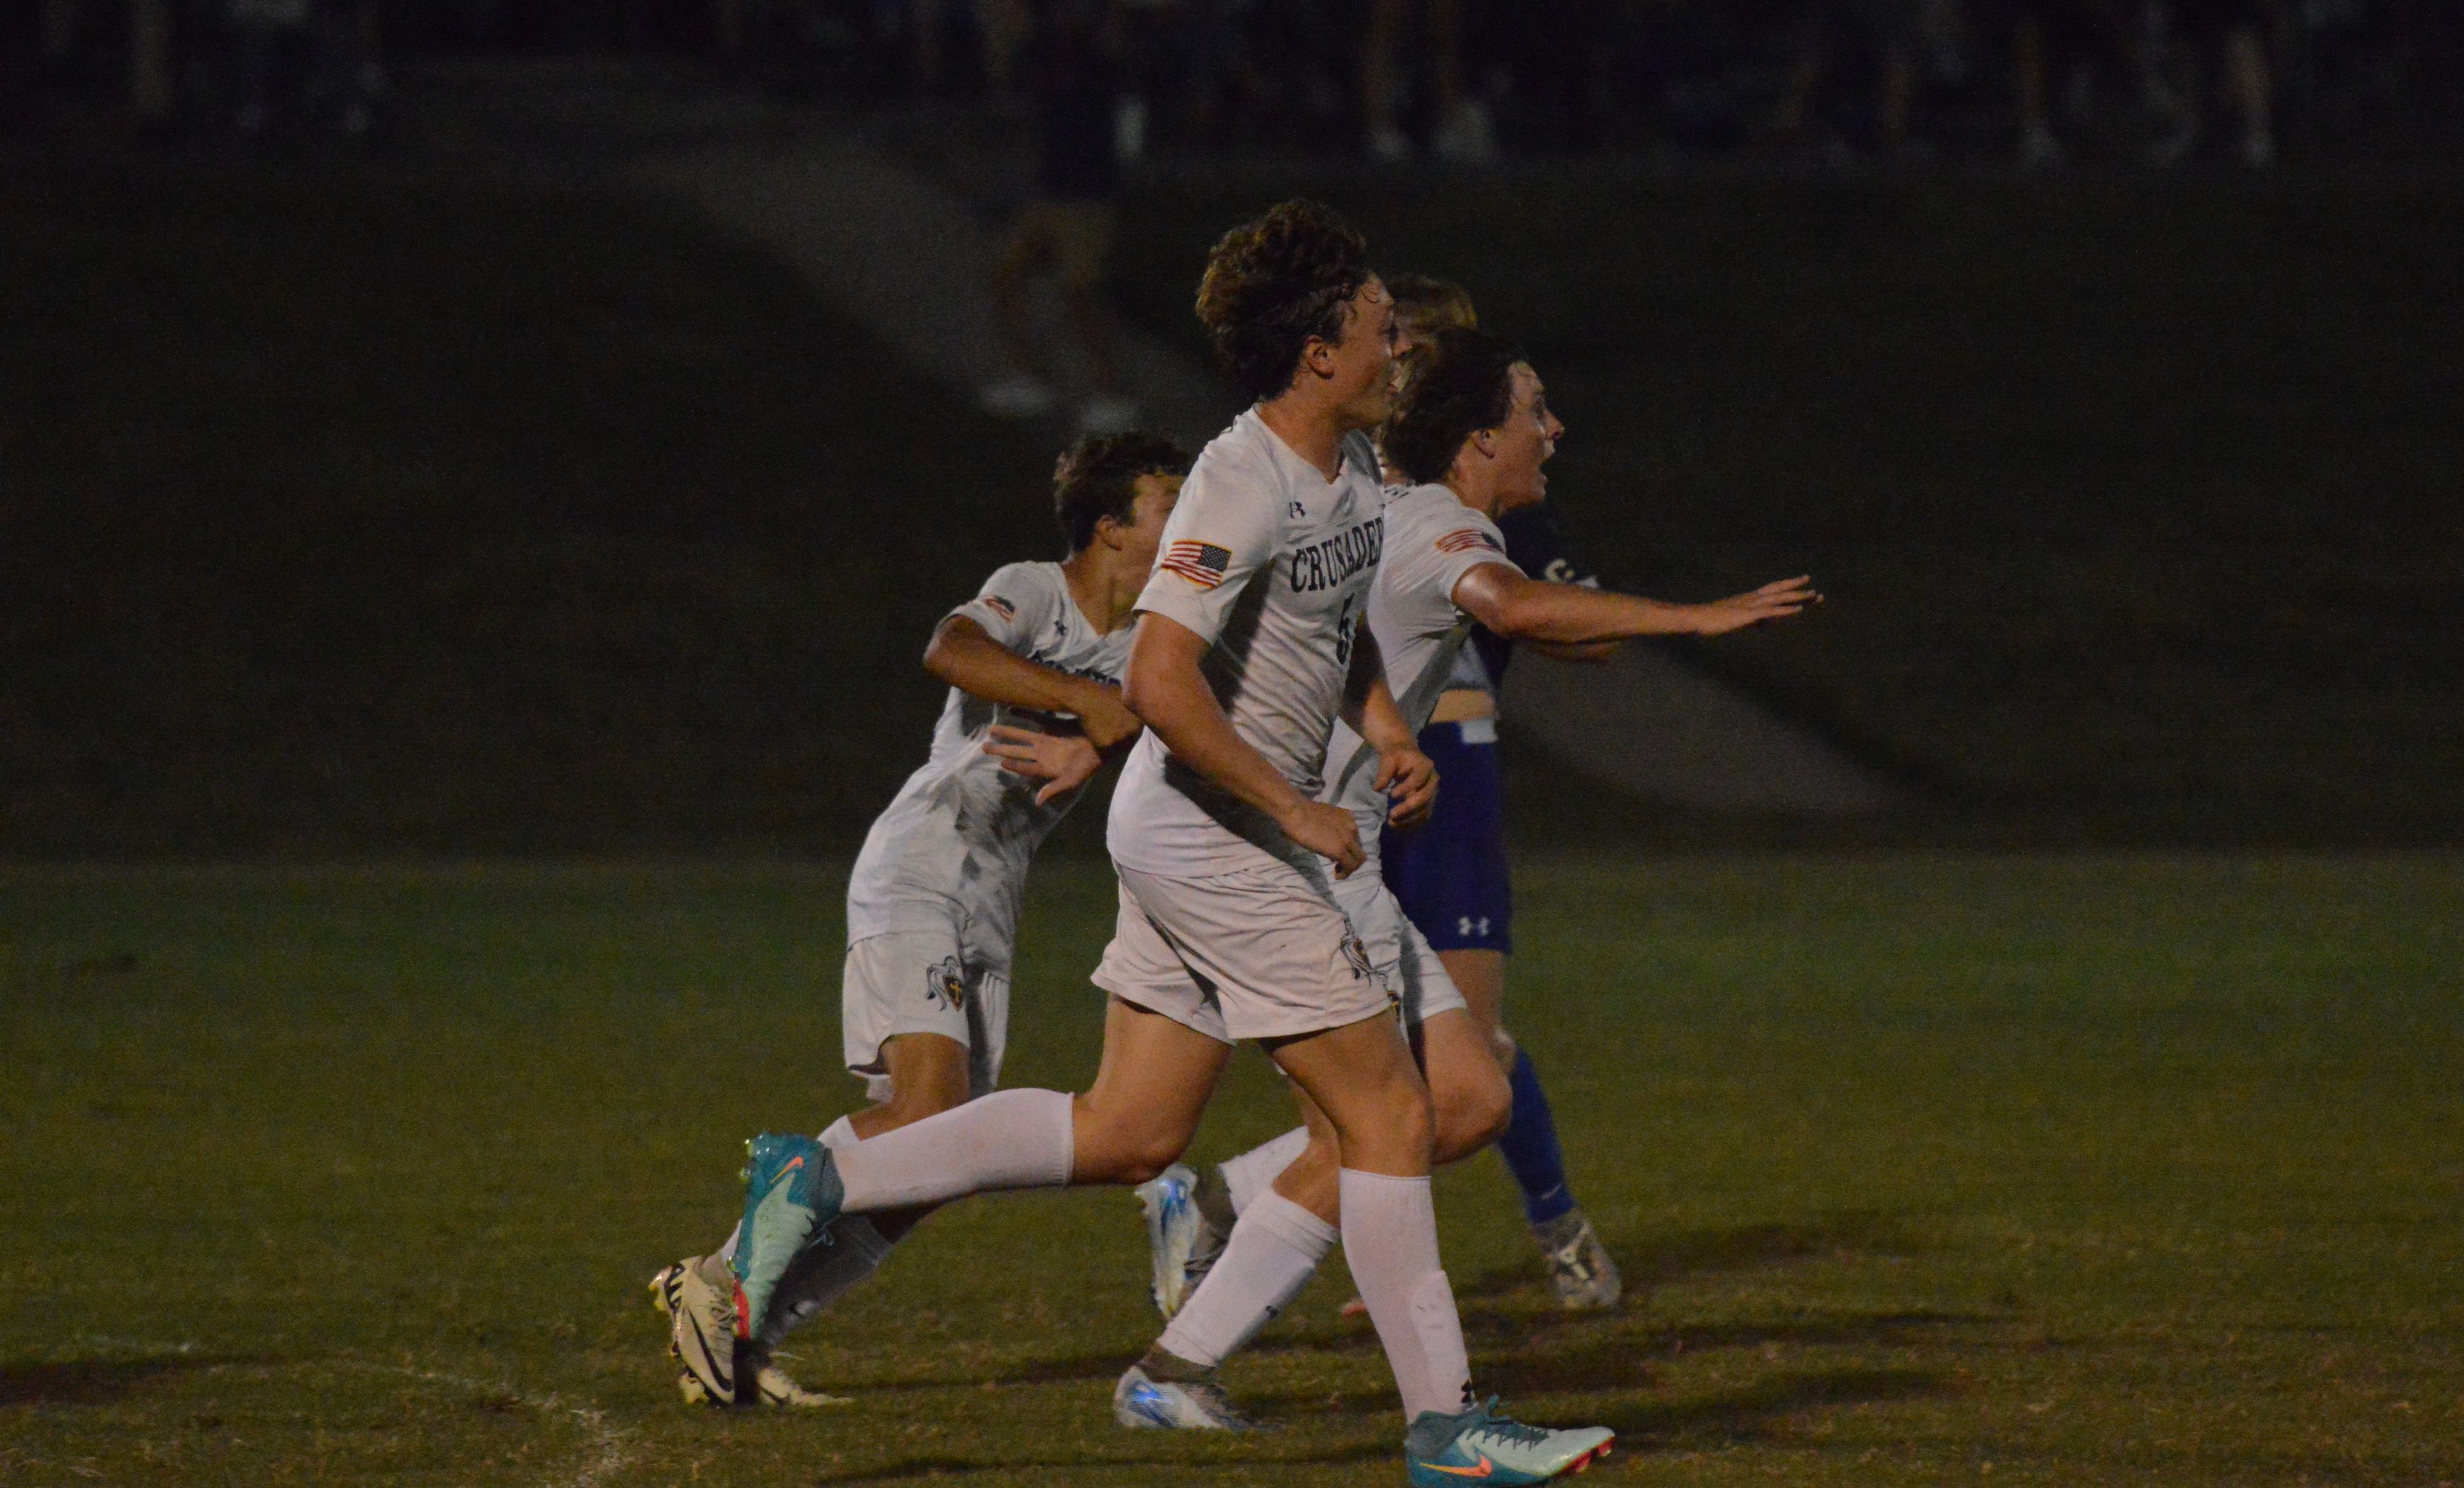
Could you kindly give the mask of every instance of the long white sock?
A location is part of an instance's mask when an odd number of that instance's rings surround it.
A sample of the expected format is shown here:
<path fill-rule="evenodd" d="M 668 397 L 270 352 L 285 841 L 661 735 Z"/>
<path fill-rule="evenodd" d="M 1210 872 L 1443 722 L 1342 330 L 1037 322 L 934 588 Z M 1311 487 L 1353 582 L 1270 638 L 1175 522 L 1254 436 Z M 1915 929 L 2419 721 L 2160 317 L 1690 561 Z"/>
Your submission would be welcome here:
<path fill-rule="evenodd" d="M 939 1203 L 975 1193 L 1067 1185 L 1072 1165 L 1072 1096 L 1063 1092 L 1034 1089 L 1002 1090 L 835 1152 L 834 1160 L 845 1190 L 843 1212 L 858 1213 Z"/>
<path fill-rule="evenodd" d="M 1221 1168 L 1236 1214 L 1245 1214 L 1250 1204 L 1260 1195 L 1270 1191 L 1274 1179 L 1307 1148 L 1309 1139 L 1307 1127 L 1297 1127 L 1221 1163 Z"/>
<path fill-rule="evenodd" d="M 855 1146 L 861 1139 L 853 1128 L 850 1117 L 842 1116 L 820 1133 L 817 1139 L 822 1146 L 838 1151 Z M 741 1231 L 740 1217 L 718 1253 L 721 1258 L 732 1261 L 737 1252 Z"/>
<path fill-rule="evenodd" d="M 1160 1340 L 1162 1346 L 1182 1360 L 1210 1368 L 1240 1348 L 1284 1309 L 1315 1271 L 1339 1236 L 1336 1228 L 1269 1189 L 1243 1212 L 1223 1250 L 1200 1284 L 1169 1324 Z"/>
<path fill-rule="evenodd" d="M 1430 1178 L 1376 1174 L 1344 1168 L 1339 1173 L 1342 1239 L 1349 1267 L 1385 1349 L 1397 1383 L 1407 1422 L 1427 1411 L 1453 1413 L 1464 1409 L 1470 1397 L 1467 1354 L 1449 1281 L 1441 1268 Z"/>

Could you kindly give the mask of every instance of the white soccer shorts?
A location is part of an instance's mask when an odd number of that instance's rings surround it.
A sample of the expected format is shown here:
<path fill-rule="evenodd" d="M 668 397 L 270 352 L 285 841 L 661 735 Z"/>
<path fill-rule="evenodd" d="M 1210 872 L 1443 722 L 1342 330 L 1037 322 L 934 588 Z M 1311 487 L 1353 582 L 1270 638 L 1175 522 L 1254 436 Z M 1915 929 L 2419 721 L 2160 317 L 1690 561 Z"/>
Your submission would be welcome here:
<path fill-rule="evenodd" d="M 1410 1028 L 1451 1009 L 1468 1009 L 1465 999 L 1420 930 L 1412 923 L 1379 875 L 1375 858 L 1353 875 L 1331 883 L 1335 898 L 1362 939 L 1370 958 L 1373 975 L 1395 996 L 1404 1024 Z"/>
<path fill-rule="evenodd" d="M 1115 934 L 1092 978 L 1097 987 L 1223 1042 L 1298 1036 L 1349 1025 L 1391 1008 L 1394 998 L 1373 974 L 1367 949 L 1334 900 L 1295 867 L 1274 864 L 1199 878 L 1165 877 L 1118 866 L 1119 907 Z"/>
<path fill-rule="evenodd" d="M 881 1050 L 885 1040 L 904 1033 L 934 1033 L 955 1039 L 969 1050 L 970 1097 L 979 1097 L 996 1088 L 1005 1048 L 1010 991 L 1009 968 L 969 963 L 955 924 L 943 927 L 920 923 L 861 939 L 848 947 L 842 978 L 844 1057 L 848 1070 L 867 1082 L 868 1097 L 879 1103 L 893 1093 Z"/>

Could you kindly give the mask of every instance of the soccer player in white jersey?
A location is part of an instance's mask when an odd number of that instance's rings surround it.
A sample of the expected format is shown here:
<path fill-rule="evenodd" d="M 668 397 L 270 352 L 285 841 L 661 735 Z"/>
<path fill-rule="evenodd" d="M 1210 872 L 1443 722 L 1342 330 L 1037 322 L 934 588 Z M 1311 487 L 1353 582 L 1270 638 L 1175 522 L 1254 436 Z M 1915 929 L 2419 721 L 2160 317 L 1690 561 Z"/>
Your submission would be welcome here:
<path fill-rule="evenodd" d="M 876 1103 L 834 1124 L 819 1140 L 836 1146 L 880 1135 L 995 1089 L 1005 1045 L 1014 938 L 1029 860 L 1109 751 L 1117 753 L 1141 728 L 1119 697 L 1135 600 L 1152 569 L 1190 457 L 1168 438 L 1131 433 L 1082 440 L 1060 459 L 1054 477 L 1055 511 L 1069 550 L 1065 559 L 1007 564 L 938 624 L 923 662 L 950 689 L 926 760 L 871 826 L 848 884 L 842 997 L 845 1062 Z M 740 1352 L 764 1404 L 828 1404 L 768 1361 L 783 1333 L 864 1279 L 924 1213 L 916 1210 L 843 1217 L 787 1278 L 764 1332 Z M 671 1345 L 680 1358 L 708 1351 L 675 1300 L 697 1258 L 685 1259 L 652 1279 L 653 1300 L 671 1315 Z M 678 1380 L 687 1400 L 726 1404 L 687 1366 Z M 734 1240 L 709 1263 L 723 1269 Z"/>
<path fill-rule="evenodd" d="M 1579 646 L 1665 634 L 1717 635 L 1793 613 L 1818 599 L 1805 578 L 1782 580 L 1710 604 L 1677 604 L 1529 578 L 1509 560 L 1495 517 L 1544 497 L 1546 464 L 1565 427 L 1549 409 L 1541 381 L 1512 343 L 1476 331 L 1445 331 L 1422 349 L 1385 440 L 1384 455 L 1412 484 L 1386 492 L 1384 557 L 1367 606 L 1369 623 L 1409 723 L 1424 724 L 1475 620 L 1508 639 Z M 1156 1344 L 1116 1390 L 1116 1414 L 1126 1426 L 1238 1429 L 1243 1422 L 1225 1411 L 1212 1371 L 1290 1302 L 1335 1236 L 1307 1220 L 1337 1196 L 1335 1137 L 1312 1112 L 1309 1125 L 1244 1155 L 1249 1188 L 1228 1240 Z M 1370 857 L 1334 892 L 1373 948 L 1373 961 L 1397 968 L 1404 1018 L 1416 1037 L 1438 1113 L 1437 1159 L 1450 1162 L 1478 1149 L 1503 1127 L 1507 1101 L 1487 1029 L 1474 1017 L 1426 942 L 1377 879 L 1376 845 L 1387 803 L 1367 785 L 1372 747 L 1338 727 L 1324 799 L 1353 812 Z M 1166 1290 L 1168 1268 L 1159 1255 L 1158 1292 Z"/>
<path fill-rule="evenodd" d="M 1336 716 L 1353 725 L 1378 757 L 1372 779 L 1405 818 L 1424 812 L 1436 783 L 1390 693 L 1361 614 L 1383 540 L 1375 479 L 1343 463 L 1340 435 L 1380 422 L 1391 407 L 1392 313 L 1357 236 L 1321 207 L 1289 202 L 1226 235 L 1212 252 L 1198 306 L 1229 367 L 1260 402 L 1199 457 L 1140 605 L 1124 695 L 1147 729 L 1116 793 L 1108 835 L 1121 882 L 1121 916 L 1095 980 L 1111 993 L 1102 1069 L 1087 1094 L 1010 1089 L 839 1150 L 795 1135 L 754 1140 L 740 1244 L 730 1276 L 696 1267 L 680 1301 L 705 1339 L 760 1330 L 788 1265 L 838 1214 L 874 1213 L 996 1189 L 1146 1180 L 1179 1153 L 1238 1039 L 1256 1039 L 1312 1101 L 1331 1129 L 1346 1254 L 1401 1389 L 1410 1480 L 1535 1483 L 1586 1465 L 1608 1449 L 1613 1433 L 1527 1428 L 1474 1405 L 1461 1327 L 1438 1253 L 1429 1178 L 1433 1128 L 1427 1090 L 1330 882 L 1363 861 L 1353 814 L 1315 799 Z"/>

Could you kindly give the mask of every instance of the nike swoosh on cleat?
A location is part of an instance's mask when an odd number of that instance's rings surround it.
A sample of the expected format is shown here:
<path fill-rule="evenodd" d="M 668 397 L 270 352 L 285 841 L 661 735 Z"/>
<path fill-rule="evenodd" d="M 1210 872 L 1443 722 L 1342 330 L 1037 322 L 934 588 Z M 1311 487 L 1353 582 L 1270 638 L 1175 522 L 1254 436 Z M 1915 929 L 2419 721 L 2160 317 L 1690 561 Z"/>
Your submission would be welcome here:
<path fill-rule="evenodd" d="M 1494 1463 L 1484 1453 L 1476 1465 L 1468 1467 L 1452 1467 L 1431 1462 L 1421 1464 L 1430 1470 L 1463 1477 L 1483 1478 L 1492 1476 L 1494 1469 Z"/>
<path fill-rule="evenodd" d="M 717 1368 L 718 1354 L 711 1348 L 709 1339 L 702 1329 L 697 1317 L 689 1317 L 703 1355 L 713 1365 L 713 1373 L 721 1375 L 719 1383 L 723 1390 L 730 1395 L 734 1394 L 733 1379 Z"/>

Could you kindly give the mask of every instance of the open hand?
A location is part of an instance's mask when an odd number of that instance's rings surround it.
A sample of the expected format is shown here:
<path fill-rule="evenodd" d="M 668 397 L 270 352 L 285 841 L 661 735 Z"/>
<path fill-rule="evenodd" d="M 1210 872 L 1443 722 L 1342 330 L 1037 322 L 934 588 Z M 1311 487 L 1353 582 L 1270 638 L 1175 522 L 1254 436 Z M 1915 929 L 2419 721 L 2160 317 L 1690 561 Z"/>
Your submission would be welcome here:
<path fill-rule="evenodd" d="M 1821 602 L 1821 595 L 1814 588 L 1809 575 L 1774 581 L 1749 592 L 1694 607 L 1699 621 L 1698 633 L 1706 636 L 1720 635 L 1798 612 L 1809 605 Z"/>
<path fill-rule="evenodd" d="M 1410 828 L 1426 820 L 1436 800 L 1439 778 L 1435 764 L 1416 747 L 1404 747 L 1381 755 L 1375 785 L 1390 800 L 1389 821 L 1397 828 Z"/>
<path fill-rule="evenodd" d="M 1001 759 L 1003 771 L 1046 782 L 1034 799 L 1040 806 L 1083 785 L 1100 769 L 1104 756 L 1085 736 L 1057 735 L 1003 724 L 993 724 L 989 732 L 992 736 L 982 746 L 983 752 Z"/>

